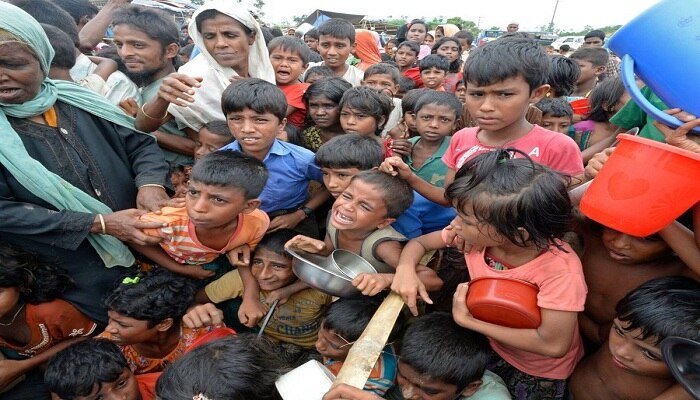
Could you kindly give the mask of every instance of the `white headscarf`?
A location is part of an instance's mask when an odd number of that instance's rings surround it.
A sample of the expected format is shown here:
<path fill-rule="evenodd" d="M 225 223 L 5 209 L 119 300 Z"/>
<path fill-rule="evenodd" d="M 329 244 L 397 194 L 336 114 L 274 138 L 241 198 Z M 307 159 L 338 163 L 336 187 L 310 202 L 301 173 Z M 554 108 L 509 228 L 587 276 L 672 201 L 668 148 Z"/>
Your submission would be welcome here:
<path fill-rule="evenodd" d="M 201 33 L 196 28 L 196 17 L 204 11 L 213 9 L 234 19 L 255 32 L 255 40 L 249 49 L 248 63 L 249 75 L 275 84 L 275 74 L 269 59 L 268 52 L 262 31 L 258 23 L 244 7 L 231 0 L 212 0 L 199 7 L 193 15 L 188 27 L 189 34 L 195 44 L 202 53 L 180 68 L 178 72 L 195 77 L 203 77 L 202 86 L 195 91 L 194 102 L 186 107 L 181 107 L 171 103 L 167 111 L 174 116 L 180 127 L 189 127 L 197 131 L 208 122 L 225 119 L 221 109 L 221 96 L 224 90 L 230 83 L 229 78 L 238 74 L 231 68 L 221 66 L 206 49 Z"/>

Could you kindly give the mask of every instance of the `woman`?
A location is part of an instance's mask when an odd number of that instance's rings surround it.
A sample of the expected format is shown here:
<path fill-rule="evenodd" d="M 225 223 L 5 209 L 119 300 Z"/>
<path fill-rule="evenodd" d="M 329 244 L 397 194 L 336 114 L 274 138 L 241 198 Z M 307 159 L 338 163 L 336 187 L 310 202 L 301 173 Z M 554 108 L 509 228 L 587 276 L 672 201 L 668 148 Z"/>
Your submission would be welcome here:
<path fill-rule="evenodd" d="M 195 11 L 189 25 L 189 33 L 201 54 L 192 59 L 175 73 L 165 78 L 157 97 L 144 105 L 137 115 L 136 127 L 142 131 L 151 132 L 174 117 L 181 128 L 188 127 L 196 131 L 209 122 L 223 119 L 220 102 L 222 93 L 232 80 L 241 77 L 257 77 L 275 84 L 274 72 L 270 62 L 262 31 L 259 25 L 244 7 L 230 0 L 214 0 L 206 3 Z"/>
<path fill-rule="evenodd" d="M 456 33 L 460 31 L 459 27 L 453 24 L 443 24 L 437 26 L 435 32 L 434 38 L 436 43 L 441 37 L 453 37 Z"/>
<path fill-rule="evenodd" d="M 427 25 L 423 20 L 415 19 L 410 22 L 408 26 L 408 30 L 406 34 L 406 40 L 409 40 L 419 44 L 420 46 L 420 51 L 418 55 L 418 60 L 422 60 L 425 56 L 429 55 L 431 50 L 430 46 L 423 44 L 426 38 L 427 32 Z"/>
<path fill-rule="evenodd" d="M 379 51 L 380 46 L 380 41 L 379 36 L 376 32 L 363 29 L 356 29 L 355 46 L 355 50 L 354 55 L 360 59 L 360 63 L 355 66 L 363 71 L 364 71 L 370 66 L 382 62 L 381 55 Z"/>

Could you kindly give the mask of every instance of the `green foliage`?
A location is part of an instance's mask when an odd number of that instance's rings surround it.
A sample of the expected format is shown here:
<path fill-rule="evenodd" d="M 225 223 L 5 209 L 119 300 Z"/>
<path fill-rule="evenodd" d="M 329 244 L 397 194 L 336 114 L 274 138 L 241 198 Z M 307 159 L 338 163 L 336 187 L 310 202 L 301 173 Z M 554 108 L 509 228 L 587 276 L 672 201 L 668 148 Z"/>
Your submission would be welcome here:
<path fill-rule="evenodd" d="M 265 1 L 263 0 L 255 0 L 254 4 L 253 4 L 259 17 L 262 18 L 264 15 L 265 14 L 263 10 L 262 10 L 265 5 Z"/>
<path fill-rule="evenodd" d="M 594 28 L 590 25 L 586 25 L 583 30 L 577 31 L 559 31 L 557 32 L 559 36 L 582 36 L 593 30 L 600 30 L 606 33 L 606 37 L 608 37 L 618 30 L 622 25 L 610 25 L 598 28 Z"/>
<path fill-rule="evenodd" d="M 304 14 L 300 16 L 293 16 L 292 18 L 295 24 L 295 26 L 297 26 L 304 22 L 308 16 L 307 14 Z"/>

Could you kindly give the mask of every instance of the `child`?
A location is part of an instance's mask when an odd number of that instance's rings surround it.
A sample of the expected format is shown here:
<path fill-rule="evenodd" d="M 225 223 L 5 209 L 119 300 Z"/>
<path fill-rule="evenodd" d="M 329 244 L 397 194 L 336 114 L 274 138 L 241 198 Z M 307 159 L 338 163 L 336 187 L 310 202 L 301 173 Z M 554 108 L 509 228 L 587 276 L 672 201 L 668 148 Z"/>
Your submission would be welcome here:
<path fill-rule="evenodd" d="M 479 154 L 500 148 L 506 145 L 520 150 L 537 162 L 564 174 L 576 177 L 582 174 L 584 170 L 580 152 L 572 139 L 529 123 L 526 118 L 530 105 L 541 100 L 549 88 L 546 84 L 550 61 L 539 45 L 531 40 L 517 37 L 505 37 L 485 44 L 472 52 L 465 66 L 465 80 L 468 84 L 466 110 L 478 123 L 477 127 L 463 129 L 454 134 L 443 160 L 449 169 L 445 177 L 445 187 L 453 181 L 455 172 L 469 160 Z M 412 173 L 407 165 L 397 157 L 386 159 L 380 169 L 388 173 L 397 174 L 407 180 L 412 187 L 431 201 L 448 206 L 443 189 L 429 184 Z"/>
<path fill-rule="evenodd" d="M 284 93 L 288 103 L 286 115 L 288 123 L 300 128 L 304 126 L 306 114 L 306 108 L 302 98 L 306 90 L 310 84 L 299 82 L 298 78 L 306 69 L 308 65 L 308 49 L 306 45 L 296 38 L 289 36 L 282 36 L 272 40 L 268 45 L 270 61 L 275 72 L 276 84 Z"/>
<path fill-rule="evenodd" d="M 389 131 L 388 135 L 394 139 L 407 139 L 418 136 L 418 133 L 416 129 L 416 121 L 414 111 L 413 111 L 416 104 L 420 97 L 424 94 L 431 91 L 425 87 L 420 89 L 413 89 L 406 93 L 406 94 L 402 100 L 402 106 L 403 118 L 396 127 Z"/>
<path fill-rule="evenodd" d="M 47 362 L 56 353 L 82 337 L 94 335 L 97 325 L 68 302 L 57 298 L 65 291 L 73 286 L 73 282 L 65 272 L 54 266 L 42 262 L 30 253 L 2 244 L 0 248 L 0 257 L 2 264 L 0 271 L 0 352 L 11 361 L 0 361 L 3 365 L 3 384 L 0 389 Z M 21 393 L 22 387 L 13 388 Z"/>
<path fill-rule="evenodd" d="M 197 279 L 204 279 L 213 276 L 220 268 L 217 264 L 205 265 L 213 262 L 221 255 L 227 255 L 231 259 L 236 258 L 231 252 L 243 245 L 254 248 L 268 228 L 269 220 L 266 214 L 257 208 L 260 203 L 258 197 L 266 183 L 268 175 L 262 162 L 240 152 L 228 151 L 218 151 L 205 156 L 194 165 L 188 185 L 185 206 L 180 208 L 164 207 L 159 214 L 151 213 L 142 216 L 142 220 L 163 222 L 164 226 L 155 230 L 147 230 L 147 234 L 164 238 L 157 246 L 132 245 L 135 249 L 158 265 L 178 274 Z"/>
<path fill-rule="evenodd" d="M 447 170 L 447 166 L 443 163 L 442 158 L 450 143 L 451 135 L 454 131 L 456 123 L 462 116 L 463 108 L 460 102 L 453 94 L 445 92 L 428 91 L 418 99 L 414 108 L 416 126 L 419 136 L 410 138 L 411 151 L 405 158 L 406 162 L 414 173 L 428 183 L 442 188 Z"/>
<path fill-rule="evenodd" d="M 455 91 L 455 95 L 458 99 L 463 105 L 466 104 L 466 100 L 467 90 L 466 86 L 463 80 L 461 80 L 457 82 L 456 90 Z"/>
<path fill-rule="evenodd" d="M 381 299 L 363 296 L 361 297 L 340 299 L 330 304 L 325 310 L 315 346 L 323 358 L 323 363 L 335 376 L 339 373 L 353 343 L 358 340 L 381 303 Z M 384 347 L 365 384 L 364 390 L 383 396 L 394 384 L 396 377 L 397 358 L 391 343 L 404 324 L 401 317 L 394 325 L 388 339 L 388 344 Z"/>
<path fill-rule="evenodd" d="M 340 124 L 339 112 L 340 108 L 339 104 L 345 92 L 352 87 L 351 83 L 339 78 L 332 77 L 319 80 L 311 85 L 307 90 L 303 97 L 312 123 L 304 132 L 305 147 L 315 152 L 324 143 L 336 136 L 344 134 L 343 130 Z"/>
<path fill-rule="evenodd" d="M 568 102 L 564 99 L 554 97 L 556 98 L 545 98 L 539 101 L 536 105 L 542 112 L 542 117 L 541 126 L 548 130 L 568 135 L 569 129 L 572 125 L 573 119 L 573 110 Z"/>
<path fill-rule="evenodd" d="M 405 76 L 401 75 L 399 78 L 399 89 L 395 96 L 398 98 L 403 99 L 404 95 L 409 91 L 416 88 L 416 86 L 415 82 L 411 79 Z"/>
<path fill-rule="evenodd" d="M 56 400 L 83 399 L 112 399 L 135 400 L 148 400 L 155 399 L 155 384 L 158 374 L 150 374 L 134 375 L 118 346 L 109 340 L 101 339 L 94 339 L 76 343 L 56 354 L 49 363 L 44 376 L 47 385 L 52 393 L 52 398 Z"/>
<path fill-rule="evenodd" d="M 583 310 L 586 293 L 586 286 L 580 261 L 569 245 L 559 240 L 569 228 L 571 205 L 566 189 L 566 184 L 560 175 L 526 157 L 514 159 L 509 154 L 520 150 L 504 149 L 480 155 L 466 163 L 444 194 L 459 213 L 449 228 L 414 239 L 402 252 L 392 290 L 402 294 L 413 313 L 417 313 L 414 293 L 418 292 L 427 303 L 431 302 L 415 276 L 414 267 L 427 251 L 453 244 L 449 237 L 450 230 L 472 247 L 464 256 L 472 280 L 482 277 L 499 277 L 520 279 L 538 285 L 537 303 L 540 308 L 542 321 L 538 328 L 530 329 L 509 328 L 475 319 L 466 306 L 467 284 L 460 284 L 454 296 L 453 316 L 457 324 L 488 336 L 493 350 L 501 357 L 492 370 L 503 378 L 511 393 L 519 399 L 534 398 L 562 399 L 566 381 L 584 352 L 578 331 L 577 313 Z"/>
<path fill-rule="evenodd" d="M 681 389 L 674 379 L 663 360 L 660 343 L 666 338 L 673 336 L 696 341 L 700 341 L 700 283 L 692 279 L 683 277 L 665 277 L 652 280 L 636 288 L 619 301 L 616 307 L 617 315 L 609 332 L 609 339 L 597 352 L 583 360 L 576 368 L 570 382 L 570 392 L 576 400 L 599 399 L 651 400 L 665 398 L 672 399 L 691 399 L 689 395 Z"/>
<path fill-rule="evenodd" d="M 420 88 L 424 85 L 421 80 L 419 68 L 417 67 L 418 57 L 420 50 L 419 44 L 412 41 L 405 41 L 400 43 L 396 50 L 395 59 L 402 75 L 411 79 L 415 82 L 416 88 Z"/>
<path fill-rule="evenodd" d="M 355 49 L 355 30 L 352 24 L 345 20 L 337 18 L 330 18 L 318 28 L 319 40 L 318 49 L 320 54 L 323 59 L 322 63 L 314 63 L 308 64 L 312 67 L 316 65 L 323 65 L 328 67 L 333 71 L 335 76 L 344 79 L 349 82 L 354 86 L 359 86 L 363 77 L 363 71 L 345 62 Z"/>
<path fill-rule="evenodd" d="M 547 84 L 551 87 L 546 96 L 558 98 L 568 98 L 574 91 L 576 87 L 576 83 L 580 76 L 581 70 L 576 60 L 562 56 L 552 56 L 550 59 L 551 65 L 547 80 Z"/>
<path fill-rule="evenodd" d="M 328 255 L 335 249 L 341 248 L 360 255 L 371 264 L 380 274 L 361 274 L 353 280 L 353 285 L 365 295 L 375 295 L 391 285 L 394 269 L 401 251 L 402 243 L 407 239 L 390 226 L 411 205 L 413 198 L 411 190 L 403 181 L 377 171 L 363 171 L 354 176 L 350 182 L 333 204 L 325 241 L 321 241 L 299 235 L 288 242 L 284 247 L 295 247 L 308 252 Z M 421 273 L 431 290 L 440 288 L 441 283 L 432 270 L 421 269 Z"/>
<path fill-rule="evenodd" d="M 286 299 L 279 304 L 264 331 L 265 335 L 274 340 L 294 344 L 306 349 L 313 348 L 318 332 L 323 308 L 331 302 L 331 296 L 306 287 L 302 282 L 298 281 L 292 270 L 292 257 L 284 251 L 284 244 L 295 236 L 295 232 L 288 230 L 280 230 L 266 235 L 259 244 L 252 257 L 250 269 L 260 289 L 258 301 L 269 306 L 277 299 Z M 196 295 L 197 303 L 220 303 L 230 299 L 240 298 L 246 290 L 238 271 L 231 271 L 219 279 L 209 284 Z M 249 326 L 253 326 L 258 322 L 253 320 L 241 322 Z"/>
<path fill-rule="evenodd" d="M 394 97 L 397 93 L 399 89 L 399 82 L 400 74 L 397 67 L 386 63 L 379 63 L 368 67 L 365 71 L 362 83 L 362 87 L 370 87 L 391 98 L 393 104 L 393 108 L 381 133 L 381 137 L 386 137 L 388 132 L 392 129 L 397 126 L 402 117 L 402 100 Z"/>
<path fill-rule="evenodd" d="M 282 130 L 277 134 L 277 139 L 297 146 L 303 147 L 305 144 L 303 132 L 297 127 L 291 124 L 286 124 Z"/>
<path fill-rule="evenodd" d="M 318 53 L 319 34 L 317 28 L 312 28 L 303 35 L 303 40 L 310 50 L 316 53 Z"/>
<path fill-rule="evenodd" d="M 190 58 L 190 56 L 194 48 L 194 44 L 190 43 L 182 47 L 178 53 L 178 54 L 180 58 L 182 66 L 183 65 L 189 62 Z"/>
<path fill-rule="evenodd" d="M 420 69 L 420 76 L 425 88 L 438 91 L 445 91 L 444 84 L 445 78 L 449 70 L 449 62 L 445 57 L 437 55 L 429 55 L 420 61 L 419 67 Z"/>
<path fill-rule="evenodd" d="M 461 57 L 462 47 L 458 40 L 456 38 L 446 36 L 439 39 L 432 47 L 432 54 L 434 54 L 445 57 L 449 63 L 449 68 L 445 78 L 443 86 L 446 91 L 452 93 L 456 92 L 457 83 L 463 80 L 463 75 L 461 71 L 462 63 Z"/>
<path fill-rule="evenodd" d="M 606 70 L 606 66 L 608 62 L 609 54 L 606 49 L 587 47 L 576 50 L 569 58 L 578 62 L 581 72 L 576 84 L 576 88 L 572 96 L 579 98 L 588 98 L 591 92 L 598 82 L 600 76 L 604 74 Z"/>
<path fill-rule="evenodd" d="M 117 344 L 127 360 L 130 369 L 136 374 L 159 372 L 180 357 L 195 340 L 205 335 L 215 328 L 193 329 L 181 325 L 181 319 L 194 299 L 195 287 L 188 279 L 173 274 L 163 269 L 158 269 L 148 273 L 141 273 L 133 277 L 126 277 L 106 299 L 105 303 L 108 308 L 109 323 L 100 337 L 108 339 Z"/>
<path fill-rule="evenodd" d="M 269 173 L 268 181 L 259 197 L 261 209 L 267 213 L 272 219 L 268 230 L 292 229 L 314 236 L 318 236 L 318 229 L 315 221 L 314 210 L 329 198 L 329 194 L 324 190 L 317 191 L 307 200 L 309 181 L 321 182 L 322 178 L 320 171 L 313 161 L 313 153 L 307 149 L 280 141 L 276 137 L 285 124 L 287 106 L 284 94 L 278 87 L 260 79 L 253 78 L 240 80 L 229 85 L 222 95 L 222 108 L 227 118 L 230 129 L 236 140 L 222 149 L 239 151 L 263 161 Z"/>
<path fill-rule="evenodd" d="M 228 128 L 227 122 L 215 120 L 206 124 L 201 128 L 195 141 L 194 161 L 198 161 L 203 157 L 222 148 L 234 140 Z"/>
<path fill-rule="evenodd" d="M 340 102 L 340 123 L 342 128 L 345 133 L 355 133 L 375 137 L 378 141 L 382 142 L 380 135 L 392 111 L 393 105 L 389 97 L 380 93 L 374 89 L 366 87 L 356 87 L 350 89 L 345 92 Z"/>
<path fill-rule="evenodd" d="M 321 65 L 317 65 L 308 68 L 304 76 L 304 82 L 310 84 L 310 85 L 321 79 L 329 77 L 335 77 L 333 71 L 329 68 L 325 66 Z"/>

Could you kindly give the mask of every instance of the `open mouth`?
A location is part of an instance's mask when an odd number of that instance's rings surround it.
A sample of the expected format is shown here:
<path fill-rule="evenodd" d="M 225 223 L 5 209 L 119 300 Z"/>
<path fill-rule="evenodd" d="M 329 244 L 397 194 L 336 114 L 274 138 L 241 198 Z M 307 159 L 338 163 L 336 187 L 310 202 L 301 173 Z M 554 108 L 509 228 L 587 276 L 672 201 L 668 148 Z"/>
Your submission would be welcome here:
<path fill-rule="evenodd" d="M 352 223 L 353 219 L 346 215 L 338 211 L 337 210 L 334 214 L 334 220 L 340 224 L 347 225 Z"/>

